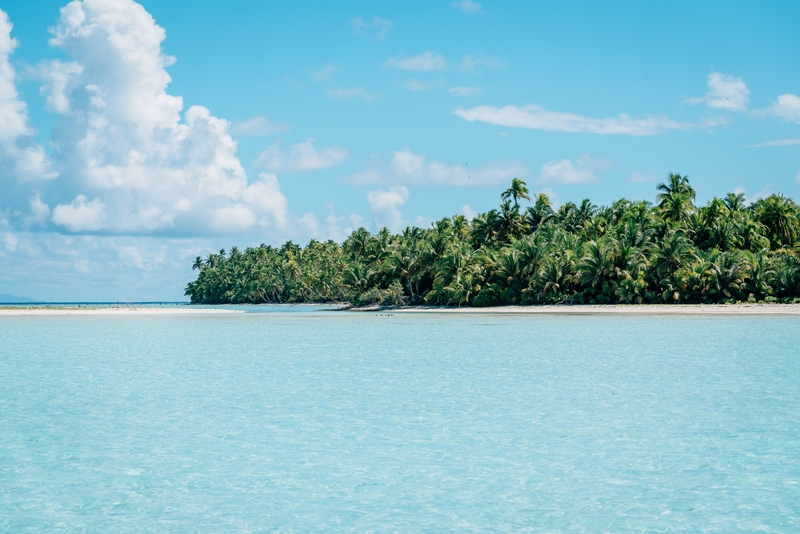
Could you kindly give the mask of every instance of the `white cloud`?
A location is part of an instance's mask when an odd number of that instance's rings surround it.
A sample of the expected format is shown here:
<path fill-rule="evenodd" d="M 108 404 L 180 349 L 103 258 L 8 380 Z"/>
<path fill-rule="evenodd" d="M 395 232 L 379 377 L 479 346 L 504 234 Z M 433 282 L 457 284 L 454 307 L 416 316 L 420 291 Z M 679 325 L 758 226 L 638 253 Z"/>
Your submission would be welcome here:
<path fill-rule="evenodd" d="M 732 192 L 736 194 L 745 194 L 745 201 L 748 205 L 756 202 L 760 199 L 769 197 L 773 194 L 770 188 L 769 184 L 767 184 L 758 192 L 752 195 L 748 195 L 744 187 L 739 187 L 735 188 Z"/>
<path fill-rule="evenodd" d="M 507 181 L 514 177 L 523 176 L 528 173 L 523 165 L 516 164 L 506 164 L 496 163 L 477 168 L 470 168 L 467 162 L 463 164 L 450 165 L 435 161 L 427 163 L 425 157 L 406 149 L 394 152 L 391 162 L 386 166 L 376 166 L 350 176 L 347 181 L 356 184 L 407 184 L 430 185 L 482 186 L 495 184 Z"/>
<path fill-rule="evenodd" d="M 570 185 L 586 183 L 592 183 L 596 181 L 595 171 L 602 170 L 607 170 L 611 167 L 611 163 L 607 160 L 596 160 L 591 158 L 588 154 L 584 154 L 583 156 L 574 162 L 568 159 L 564 159 L 556 161 L 551 161 L 543 166 L 540 178 L 541 182 L 548 183 Z"/>
<path fill-rule="evenodd" d="M 460 97 L 468 97 L 480 95 L 483 91 L 483 88 L 479 87 L 461 86 L 463 87 L 453 87 L 448 90 L 450 93 Z"/>
<path fill-rule="evenodd" d="M 6 13 L 0 9 L 0 174 L 13 177 L 21 181 L 53 178 L 57 175 L 50 169 L 50 165 L 42 147 L 33 141 L 34 129 L 28 124 L 27 105 L 19 97 L 16 87 L 16 73 L 10 61 L 10 56 L 17 45 L 17 40 L 11 37 L 12 25 Z"/>
<path fill-rule="evenodd" d="M 108 218 L 107 207 L 100 199 L 96 198 L 88 203 L 86 195 L 79 195 L 69 204 L 58 205 L 53 211 L 53 220 L 56 224 L 67 227 L 70 231 L 76 232 L 87 231 L 96 231 L 105 228 Z"/>
<path fill-rule="evenodd" d="M 42 201 L 41 193 L 37 191 L 33 197 L 29 199 L 29 204 L 31 212 L 30 223 L 36 225 L 44 225 L 50 216 L 50 210 L 48 205 Z"/>
<path fill-rule="evenodd" d="M 58 60 L 52 60 L 54 61 L 41 63 L 38 68 L 38 75 L 45 81 L 44 85 L 40 87 L 40 92 L 45 98 L 46 107 L 61 114 L 66 113 L 70 111 L 70 101 L 67 94 L 73 90 L 80 74 L 84 71 L 82 66 L 73 62 L 62 62 Z"/>
<path fill-rule="evenodd" d="M 314 146 L 314 138 L 312 138 L 305 142 L 293 144 L 287 149 L 281 148 L 280 141 L 276 142 L 264 151 L 257 157 L 255 165 L 260 168 L 272 172 L 300 172 L 324 169 L 332 167 L 344 161 L 348 155 L 348 150 L 338 146 L 334 146 L 317 151 Z"/>
<path fill-rule="evenodd" d="M 691 104 L 704 104 L 710 108 L 721 109 L 725 109 L 735 111 L 745 111 L 749 102 L 749 96 L 750 92 L 746 84 L 742 78 L 738 78 L 720 73 L 713 72 L 707 76 L 707 94 L 703 97 L 688 98 L 685 102 Z"/>
<path fill-rule="evenodd" d="M 406 89 L 413 92 L 420 92 L 424 91 L 437 89 L 442 87 L 446 84 L 445 80 L 440 78 L 440 79 L 430 82 L 422 82 L 416 79 L 409 79 L 405 84 Z"/>
<path fill-rule="evenodd" d="M 411 57 L 398 56 L 390 59 L 385 63 L 385 67 L 399 70 L 428 72 L 435 71 L 442 71 L 447 70 L 450 66 L 445 57 L 441 54 L 430 51 L 425 52 Z M 500 68 L 504 65 L 501 60 L 480 54 L 468 54 L 463 57 L 461 61 L 452 66 L 452 70 L 467 72 L 477 72 L 483 67 L 494 69 Z"/>
<path fill-rule="evenodd" d="M 14 252 L 18 246 L 19 242 L 18 238 L 14 234 L 8 233 L 3 234 L 3 239 L 6 251 Z"/>
<path fill-rule="evenodd" d="M 445 70 L 447 67 L 447 60 L 440 54 L 427 51 L 423 53 L 412 57 L 396 57 L 389 60 L 384 64 L 388 68 L 394 68 L 399 70 L 416 71 L 434 71 Z"/>
<path fill-rule="evenodd" d="M 63 8 L 49 43 L 66 53 L 70 63 L 44 63 L 39 68 L 50 75 L 42 90 L 51 108 L 62 113 L 52 139 L 55 161 L 62 175 L 46 193 L 54 205 L 51 221 L 69 231 L 82 232 L 138 233 L 167 230 L 181 234 L 215 233 L 279 224 L 285 220 L 285 200 L 274 177 L 248 185 L 247 176 L 236 155 L 237 143 L 232 139 L 230 122 L 212 115 L 208 109 L 195 105 L 183 113 L 183 98 L 166 93 L 171 78 L 165 69 L 175 61 L 163 53 L 161 45 L 166 35 L 142 6 L 130 0 L 75 0 Z M 240 132 L 252 134 L 273 127 L 265 118 L 255 118 L 238 125 Z"/>
<path fill-rule="evenodd" d="M 766 147 L 785 146 L 796 145 L 800 144 L 800 138 L 793 139 L 788 139 L 778 140 L 767 142 L 750 145 L 746 145 L 749 147 Z"/>
<path fill-rule="evenodd" d="M 786 121 L 800 124 L 800 97 L 796 95 L 787 93 L 779 96 L 773 104 L 767 108 L 766 113 Z"/>
<path fill-rule="evenodd" d="M 479 213 L 470 206 L 468 204 L 461 207 L 460 213 L 465 216 L 468 220 L 471 220 L 475 218 L 478 214 Z"/>
<path fill-rule="evenodd" d="M 249 136 L 263 136 L 278 132 L 287 131 L 291 129 L 291 125 L 286 122 L 276 123 L 264 116 L 256 116 L 243 121 L 234 123 L 231 128 L 232 134 L 242 137 Z"/>
<path fill-rule="evenodd" d="M 576 114 L 552 111 L 533 105 L 521 107 L 510 105 L 501 108 L 490 106 L 482 106 L 466 109 L 458 109 L 452 113 L 471 122 L 477 121 L 501 126 L 551 131 L 588 133 L 604 135 L 619 134 L 642 136 L 658 134 L 666 130 L 684 130 L 699 127 L 694 124 L 680 123 L 665 117 L 632 118 L 624 114 L 614 118 L 604 118 L 600 119 L 585 117 Z M 706 123 L 702 126 L 712 126 L 719 123 Z"/>
<path fill-rule="evenodd" d="M 363 100 L 371 100 L 377 97 L 377 95 L 369 92 L 362 88 L 357 86 L 358 87 L 349 88 L 333 87 L 326 90 L 325 94 L 329 97 L 336 100 L 345 100 L 355 98 L 359 98 Z"/>
<path fill-rule="evenodd" d="M 478 54 L 470 54 L 464 56 L 461 61 L 456 67 L 459 70 L 466 72 L 476 72 L 482 67 L 493 69 L 501 68 L 504 65 L 502 61 L 496 58 L 491 57 Z"/>
<path fill-rule="evenodd" d="M 481 4 L 472 0 L 462 0 L 458 1 L 454 1 L 450 5 L 459 9 L 464 13 L 468 14 L 472 14 L 483 13 Z"/>
<path fill-rule="evenodd" d="M 328 215 L 325 220 L 325 232 L 328 238 L 341 243 L 347 237 L 356 229 L 363 226 L 364 220 L 360 215 L 354 214 L 347 216 L 337 217 L 332 203 L 327 203 Z"/>
<path fill-rule="evenodd" d="M 371 207 L 375 220 L 376 226 L 380 228 L 385 227 L 394 232 L 400 231 L 404 225 L 402 214 L 399 209 L 409 199 L 409 192 L 406 186 L 398 186 L 383 190 L 367 191 L 367 199 Z"/>
<path fill-rule="evenodd" d="M 376 16 L 370 21 L 366 21 L 359 17 L 350 18 L 350 24 L 356 34 L 364 34 L 375 40 L 383 40 L 388 32 L 392 29 L 393 26 L 391 22 L 387 20 L 381 19 Z"/>
<path fill-rule="evenodd" d="M 328 63 L 321 68 L 312 71 L 311 75 L 311 79 L 316 82 L 330 82 L 333 74 L 341 70 L 341 67 L 332 63 Z"/>

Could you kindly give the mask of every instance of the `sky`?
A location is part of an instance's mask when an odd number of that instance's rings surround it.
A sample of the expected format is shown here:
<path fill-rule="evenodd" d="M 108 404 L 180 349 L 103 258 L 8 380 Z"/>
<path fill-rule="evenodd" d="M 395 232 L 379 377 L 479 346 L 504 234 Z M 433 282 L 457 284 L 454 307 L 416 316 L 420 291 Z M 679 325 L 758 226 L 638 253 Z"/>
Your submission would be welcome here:
<path fill-rule="evenodd" d="M 186 0 L 0 1 L 0 292 L 47 301 L 182 301 L 193 258 L 224 248 L 344 238 L 355 228 L 399 230 L 459 213 L 470 216 L 493 208 L 514 176 L 525 180 L 532 192 L 545 192 L 556 205 L 588 198 L 605 205 L 619 198 L 654 201 L 656 185 L 673 171 L 690 176 L 700 203 L 736 190 L 752 201 L 776 192 L 800 199 L 800 2 L 614 2 L 612 7 L 595 2 L 452 1 L 366 2 L 277 2 Z"/>

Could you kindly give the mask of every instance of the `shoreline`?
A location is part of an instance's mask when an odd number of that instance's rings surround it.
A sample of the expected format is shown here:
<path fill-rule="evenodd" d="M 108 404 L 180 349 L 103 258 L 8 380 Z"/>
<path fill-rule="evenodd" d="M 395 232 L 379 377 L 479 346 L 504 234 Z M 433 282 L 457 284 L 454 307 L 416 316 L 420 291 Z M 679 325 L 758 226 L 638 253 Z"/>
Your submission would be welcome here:
<path fill-rule="evenodd" d="M 24 307 L 4 308 L 0 306 L 0 316 L 18 316 L 79 315 L 115 315 L 119 316 L 142 315 L 219 315 L 244 314 L 244 311 L 223 309 L 203 308 L 192 309 L 182 308 L 134 307 L 100 307 L 96 308 L 56 307 L 44 308 L 40 307 L 22 308 Z"/>
<path fill-rule="evenodd" d="M 612 304 L 610 305 L 552 305 L 530 306 L 504 306 L 480 308 L 466 307 L 461 308 L 428 306 L 398 307 L 351 308 L 350 311 L 368 312 L 383 311 L 394 313 L 423 313 L 510 315 L 621 315 L 644 316 L 648 315 L 659 316 L 732 315 L 757 316 L 764 315 L 800 316 L 800 304 Z"/>
<path fill-rule="evenodd" d="M 476 308 L 468 307 L 412 306 L 400 307 L 387 306 L 355 307 L 344 307 L 336 309 L 320 310 L 328 313 L 334 312 L 412 314 L 545 315 L 613 315 L 636 316 L 800 316 L 800 304 L 629 304 L 589 305 L 577 304 L 571 305 L 505 306 Z M 41 307 L 36 306 L 28 307 L 18 306 L 6 307 L 0 306 L 0 317 L 9 316 L 52 316 L 75 315 L 104 316 L 132 316 L 157 315 L 161 316 L 210 315 L 246 315 L 246 311 L 206 307 L 200 308 L 184 307 L 180 308 L 170 307 Z M 290 303 L 284 306 L 295 306 Z"/>

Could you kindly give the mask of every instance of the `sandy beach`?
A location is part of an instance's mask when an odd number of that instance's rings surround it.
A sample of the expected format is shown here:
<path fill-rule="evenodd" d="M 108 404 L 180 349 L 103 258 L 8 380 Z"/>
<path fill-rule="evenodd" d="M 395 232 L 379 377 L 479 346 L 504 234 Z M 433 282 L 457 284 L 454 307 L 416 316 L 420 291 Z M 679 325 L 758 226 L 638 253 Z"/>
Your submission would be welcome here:
<path fill-rule="evenodd" d="M 365 312 L 377 312 L 397 314 L 474 314 L 497 315 L 628 315 L 681 316 L 707 315 L 744 316 L 783 315 L 800 315 L 800 304 L 753 304 L 663 305 L 654 304 L 650 305 L 560 305 L 538 306 L 509 306 L 480 308 L 464 307 L 460 308 L 427 306 L 407 307 L 384 307 L 354 308 L 340 311 Z M 168 307 L 89 307 L 85 308 L 71 307 L 0 307 L 0 317 L 28 315 L 44 316 L 51 315 L 114 315 L 118 316 L 145 315 L 219 315 L 244 314 L 244 311 L 218 308 Z"/>
<path fill-rule="evenodd" d="M 183 307 L 179 308 L 153 307 L 89 307 L 85 308 L 71 307 L 12 307 L 4 308 L 0 307 L 0 316 L 10 316 L 33 315 L 41 316 L 54 315 L 62 316 L 67 315 L 107 315 L 126 316 L 135 315 L 139 316 L 146 315 L 205 315 L 240 314 L 245 312 L 235 310 L 208 308 L 193 308 Z"/>
<path fill-rule="evenodd" d="M 675 305 L 644 305 L 571 305 L 535 306 L 509 306 L 486 308 L 458 308 L 424 307 L 396 308 L 392 309 L 391 313 L 432 313 L 497 314 L 571 315 L 800 315 L 800 304 L 735 304 L 727 305 L 717 304 L 701 305 L 697 304 Z"/>

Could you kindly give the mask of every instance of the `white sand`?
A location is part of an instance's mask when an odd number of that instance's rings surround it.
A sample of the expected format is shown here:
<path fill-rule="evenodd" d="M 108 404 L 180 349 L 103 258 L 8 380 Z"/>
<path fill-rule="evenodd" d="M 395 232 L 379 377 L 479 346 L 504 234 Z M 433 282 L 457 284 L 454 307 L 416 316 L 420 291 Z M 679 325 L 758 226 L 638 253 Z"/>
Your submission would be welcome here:
<path fill-rule="evenodd" d="M 454 308 L 424 307 L 402 308 L 392 309 L 390 313 L 441 313 L 494 314 L 546 314 L 585 315 L 800 315 L 800 304 L 737 304 L 727 305 L 721 304 L 697 305 L 656 305 L 587 305 L 525 306 L 508 306 L 485 308 Z"/>
<path fill-rule="evenodd" d="M 39 315 L 116 315 L 120 316 L 135 315 L 183 315 L 232 314 L 245 313 L 241 311 L 211 308 L 194 308 L 182 307 L 178 308 L 140 307 L 100 307 L 96 308 L 90 307 L 85 308 L 69 307 L 60 308 L 56 307 L 32 307 L 28 308 L 16 307 L 14 308 L 0 308 L 0 316 Z"/>
<path fill-rule="evenodd" d="M 486 308 L 462 308 L 426 306 L 402 308 L 366 308 L 351 310 L 358 312 L 414 313 L 481 314 L 583 315 L 761 315 L 800 315 L 800 304 L 742 304 L 724 305 L 720 304 L 698 305 L 578 305 L 530 306 L 506 306 Z M 217 308 L 169 307 L 111 307 L 94 308 L 58 307 L 18 307 L 0 308 L 0 316 L 41 315 L 115 315 L 119 316 L 140 315 L 200 315 L 243 314 L 243 311 Z"/>

